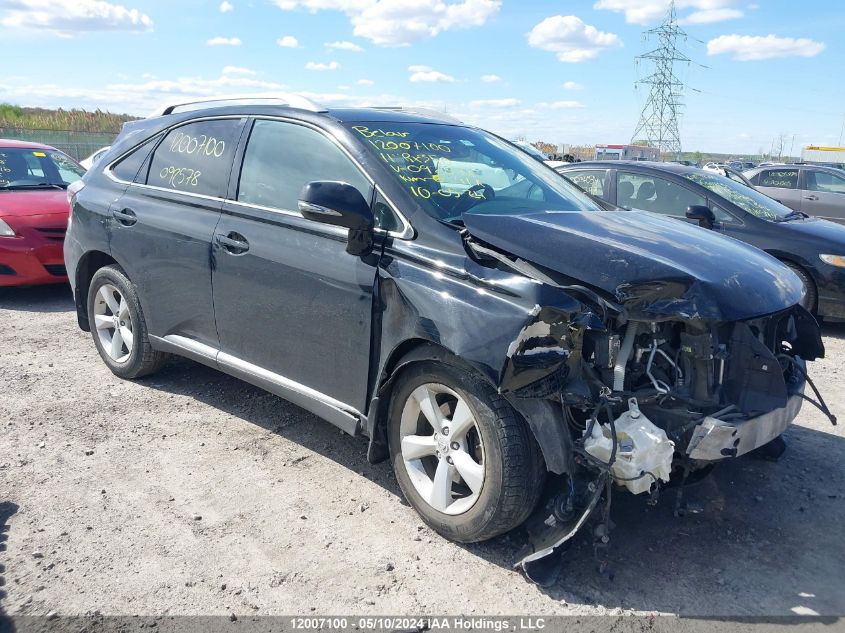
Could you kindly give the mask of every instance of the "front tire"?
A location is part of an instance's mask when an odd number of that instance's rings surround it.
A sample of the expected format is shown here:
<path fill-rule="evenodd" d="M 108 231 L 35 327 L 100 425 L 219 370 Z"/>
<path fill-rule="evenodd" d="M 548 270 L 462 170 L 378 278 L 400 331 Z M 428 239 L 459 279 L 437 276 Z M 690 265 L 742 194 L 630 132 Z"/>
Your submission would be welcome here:
<path fill-rule="evenodd" d="M 801 279 L 802 285 L 802 292 L 800 305 L 810 312 L 815 314 L 817 301 L 817 292 L 815 284 L 812 278 L 806 270 L 800 266 L 791 262 L 782 261 L 788 267 Z"/>
<path fill-rule="evenodd" d="M 505 399 L 488 384 L 461 367 L 440 362 L 426 361 L 410 366 L 399 378 L 391 400 L 388 432 L 392 464 L 400 486 L 406 498 L 428 525 L 445 537 L 458 542 L 474 542 L 486 540 L 508 531 L 521 524 L 535 507 L 543 486 L 545 469 L 538 447 L 526 424 Z"/>
<path fill-rule="evenodd" d="M 152 348 L 149 341 L 147 328 L 139 300 L 133 284 L 118 266 L 107 266 L 98 270 L 92 278 L 87 299 L 88 319 L 95 345 L 104 362 L 115 375 L 125 379 L 133 379 L 156 372 L 166 360 L 167 355 Z"/>

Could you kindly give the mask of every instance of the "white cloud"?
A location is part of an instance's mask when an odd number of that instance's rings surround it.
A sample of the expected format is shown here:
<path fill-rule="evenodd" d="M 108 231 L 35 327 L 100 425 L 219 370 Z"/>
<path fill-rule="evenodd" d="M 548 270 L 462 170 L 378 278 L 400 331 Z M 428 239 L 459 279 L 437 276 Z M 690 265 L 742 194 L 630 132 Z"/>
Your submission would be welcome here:
<path fill-rule="evenodd" d="M 223 13 L 231 12 L 234 8 L 232 4 L 226 0 L 224 0 L 219 6 L 219 10 L 222 14 Z"/>
<path fill-rule="evenodd" d="M 424 82 L 444 82 L 451 83 L 456 81 L 454 77 L 452 76 L 435 70 L 430 67 L 422 65 L 412 65 L 407 68 L 412 73 L 408 80 L 415 83 Z"/>
<path fill-rule="evenodd" d="M 583 89 L 583 85 L 578 83 L 574 81 L 567 81 L 562 84 L 563 88 L 567 90 L 579 90 Z"/>
<path fill-rule="evenodd" d="M 222 75 L 241 75 L 254 76 L 257 74 L 254 70 L 247 68 L 243 67 L 231 66 L 225 66 L 222 70 Z"/>
<path fill-rule="evenodd" d="M 733 34 L 718 37 L 707 42 L 707 55 L 731 54 L 735 60 L 744 61 L 754 61 L 774 58 L 789 57 L 813 57 L 822 52 L 826 47 L 824 43 L 805 38 L 778 37 L 772 34 L 765 36 L 745 36 Z"/>
<path fill-rule="evenodd" d="M 365 86 L 371 86 L 375 84 L 376 83 L 372 80 L 368 79 L 360 79 L 356 81 L 357 86 L 358 85 Z"/>
<path fill-rule="evenodd" d="M 298 39 L 295 37 L 290 35 L 286 35 L 276 40 L 278 46 L 286 48 L 299 48 L 300 46 Z"/>
<path fill-rule="evenodd" d="M 626 23 L 645 25 L 661 20 L 666 14 L 670 4 L 670 0 L 597 0 L 594 5 L 594 9 L 601 9 L 624 13 Z M 703 24 L 738 18 L 743 16 L 743 12 L 732 8 L 742 0 L 676 0 L 675 4 L 679 13 L 686 9 L 692 9 L 693 13 L 681 19 L 682 24 Z"/>
<path fill-rule="evenodd" d="M 327 63 L 309 61 L 305 65 L 305 69 L 315 71 L 333 71 L 339 69 L 340 65 L 335 61 L 331 61 Z"/>
<path fill-rule="evenodd" d="M 622 42 L 616 34 L 598 31 L 594 26 L 586 24 L 579 18 L 575 16 L 557 16 L 548 17 L 534 27 L 528 34 L 528 42 L 533 47 L 556 53 L 559 60 L 563 62 L 575 63 L 594 58 L 601 52 L 608 48 L 622 46 Z"/>
<path fill-rule="evenodd" d="M 218 36 L 207 40 L 207 45 L 212 46 L 240 46 L 243 42 L 237 37 L 230 37 L 230 38 Z"/>
<path fill-rule="evenodd" d="M 683 24 L 691 25 L 700 24 L 706 24 L 741 18 L 744 14 L 743 11 L 729 8 L 722 8 L 718 9 L 713 9 L 696 11 L 679 21 Z"/>
<path fill-rule="evenodd" d="M 470 106 L 473 108 L 478 108 L 482 109 L 489 108 L 496 108 L 501 109 L 518 107 L 521 103 L 520 99 L 512 98 L 504 98 L 500 99 L 476 100 L 470 102 Z"/>
<path fill-rule="evenodd" d="M 435 37 L 442 31 L 482 26 L 500 10 L 501 0 L 464 0 L 448 2 L 441 0 L 420 0 L 410 3 L 405 0 L 275 0 L 275 4 L 286 11 L 301 8 L 314 12 L 321 10 L 335 10 L 344 12 L 350 19 L 355 36 L 367 38 L 377 45 L 388 47 L 408 46 L 415 42 Z"/>
<path fill-rule="evenodd" d="M 337 41 L 335 42 L 325 43 L 325 47 L 329 49 L 336 50 L 340 50 L 354 52 L 362 52 L 365 50 L 358 45 L 348 41 Z"/>
<path fill-rule="evenodd" d="M 538 104 L 539 106 L 546 107 L 553 109 L 577 109 L 586 107 L 584 104 L 578 101 L 572 100 L 562 100 L 548 103 L 544 103 Z"/>
<path fill-rule="evenodd" d="M 495 83 L 503 81 L 500 76 L 493 74 L 488 74 L 480 76 L 481 81 L 485 83 Z"/>
<path fill-rule="evenodd" d="M 69 37 L 81 32 L 96 31 L 151 31 L 154 23 L 151 18 L 137 9 L 133 9 L 101 0 L 1 0 L 0 9 L 8 11 L 0 22 L 4 27 L 45 30 Z"/>

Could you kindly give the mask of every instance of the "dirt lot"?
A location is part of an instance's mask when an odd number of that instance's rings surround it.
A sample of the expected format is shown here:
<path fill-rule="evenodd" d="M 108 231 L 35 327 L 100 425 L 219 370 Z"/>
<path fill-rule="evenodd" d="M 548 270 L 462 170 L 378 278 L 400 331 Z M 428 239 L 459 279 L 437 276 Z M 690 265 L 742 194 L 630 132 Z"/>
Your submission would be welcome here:
<path fill-rule="evenodd" d="M 614 496 L 613 579 L 597 574 L 588 539 L 578 539 L 559 583 L 548 590 L 533 586 L 511 569 L 522 536 L 517 533 L 482 545 L 462 546 L 447 542 L 424 526 L 402 499 L 388 464 L 368 465 L 365 439 L 350 437 L 287 402 L 193 362 L 176 360 L 158 375 L 133 383 L 119 380 L 101 363 L 89 335 L 77 330 L 68 289 L 52 288 L 0 291 L 0 575 L 0 612 L 11 614 L 129 614 L 286 614 L 297 613 L 600 614 L 639 611 L 694 615 L 845 614 L 845 466 L 845 432 L 807 405 L 788 434 L 789 450 L 778 464 L 746 458 L 727 463 L 688 494 L 705 511 L 679 519 L 672 518 L 673 493 L 650 509 L 641 498 Z M 825 326 L 828 358 L 810 367 L 833 410 L 845 421 L 844 326 Z"/>

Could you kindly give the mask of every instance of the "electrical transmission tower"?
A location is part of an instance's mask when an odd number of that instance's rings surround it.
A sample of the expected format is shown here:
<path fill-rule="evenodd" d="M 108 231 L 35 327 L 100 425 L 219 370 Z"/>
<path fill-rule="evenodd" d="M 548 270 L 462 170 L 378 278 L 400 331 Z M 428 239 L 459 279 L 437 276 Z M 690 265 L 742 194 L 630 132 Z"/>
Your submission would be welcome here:
<path fill-rule="evenodd" d="M 646 60 L 654 66 L 653 72 L 636 83 L 649 86 L 649 94 L 632 138 L 632 142 L 643 140 L 663 152 L 679 155 L 681 151 L 681 144 L 679 130 L 679 114 L 683 105 L 682 101 L 684 84 L 677 77 L 674 70 L 676 62 L 688 62 L 692 61 L 678 49 L 678 38 L 685 40 L 687 36 L 684 30 L 678 26 L 675 8 L 675 1 L 671 0 L 667 15 L 659 26 L 644 33 L 645 40 L 657 39 L 659 44 L 657 48 L 638 57 L 637 60 Z"/>

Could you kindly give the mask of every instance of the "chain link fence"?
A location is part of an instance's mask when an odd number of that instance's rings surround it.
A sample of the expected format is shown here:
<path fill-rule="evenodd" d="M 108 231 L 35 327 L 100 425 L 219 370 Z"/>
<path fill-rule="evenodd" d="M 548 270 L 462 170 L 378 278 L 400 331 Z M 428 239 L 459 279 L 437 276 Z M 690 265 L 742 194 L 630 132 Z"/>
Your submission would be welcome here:
<path fill-rule="evenodd" d="M 87 132 L 68 130 L 56 130 L 0 127 L 0 138 L 5 139 L 41 143 L 53 146 L 77 160 L 82 160 L 101 148 L 112 144 L 118 133 Z"/>

